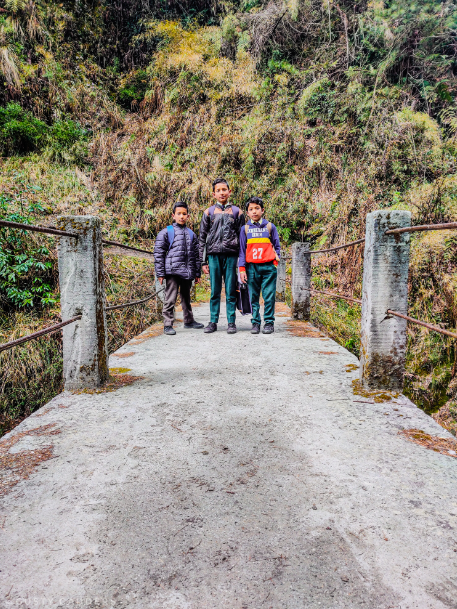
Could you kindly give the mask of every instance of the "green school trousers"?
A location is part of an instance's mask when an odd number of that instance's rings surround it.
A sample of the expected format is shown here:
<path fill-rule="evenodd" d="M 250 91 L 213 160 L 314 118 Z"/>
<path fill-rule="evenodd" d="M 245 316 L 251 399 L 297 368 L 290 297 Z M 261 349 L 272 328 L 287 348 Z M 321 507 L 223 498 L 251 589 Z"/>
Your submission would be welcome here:
<path fill-rule="evenodd" d="M 264 324 L 274 324 L 275 318 L 274 314 L 275 310 L 276 283 L 277 275 L 277 267 L 271 262 L 265 263 L 246 263 L 247 279 L 251 300 L 253 315 L 251 320 L 252 324 L 261 324 L 260 307 L 259 299 L 261 292 L 264 300 Z"/>
<path fill-rule="evenodd" d="M 236 315 L 236 299 L 237 277 L 237 263 L 238 259 L 236 255 L 214 254 L 216 255 L 208 255 L 208 259 L 210 274 L 211 293 L 210 304 L 210 310 L 211 322 L 218 323 L 220 311 L 222 280 L 224 280 L 226 296 L 226 310 L 228 323 L 235 323 Z"/>

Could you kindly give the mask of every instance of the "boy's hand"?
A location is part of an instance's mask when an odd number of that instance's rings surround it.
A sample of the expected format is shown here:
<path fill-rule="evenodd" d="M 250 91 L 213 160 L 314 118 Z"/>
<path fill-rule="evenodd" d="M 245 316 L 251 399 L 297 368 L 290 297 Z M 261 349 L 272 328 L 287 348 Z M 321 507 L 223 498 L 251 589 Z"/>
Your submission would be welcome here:
<path fill-rule="evenodd" d="M 195 283 L 198 284 L 201 282 L 201 278 L 200 277 L 196 277 L 198 278 L 195 278 Z"/>
<path fill-rule="evenodd" d="M 158 280 L 160 284 L 161 286 L 162 284 L 164 279 L 163 277 L 159 277 Z"/>
<path fill-rule="evenodd" d="M 242 283 L 246 283 L 247 281 L 247 273 L 242 271 L 240 271 L 240 279 Z"/>
<path fill-rule="evenodd" d="M 202 268 L 203 273 L 209 275 L 210 271 L 209 273 L 209 265 L 203 265 Z"/>

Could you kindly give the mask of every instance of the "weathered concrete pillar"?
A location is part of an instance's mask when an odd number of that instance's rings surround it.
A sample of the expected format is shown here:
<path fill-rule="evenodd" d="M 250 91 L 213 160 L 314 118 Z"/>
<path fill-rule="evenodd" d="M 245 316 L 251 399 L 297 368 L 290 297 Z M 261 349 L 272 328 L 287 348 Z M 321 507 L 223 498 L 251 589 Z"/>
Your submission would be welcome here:
<path fill-rule="evenodd" d="M 276 294 L 276 301 L 281 302 L 285 302 L 286 280 L 286 260 L 285 258 L 286 252 L 281 252 L 280 260 L 278 264 L 277 271 Z"/>
<path fill-rule="evenodd" d="M 63 328 L 63 353 L 65 390 L 72 390 L 99 387 L 109 377 L 108 358 L 103 259 L 103 253 L 101 237 L 101 224 L 98 218 L 90 216 L 62 216 L 57 219 L 58 228 L 80 234 L 78 239 L 60 236 L 58 248 L 59 276 L 62 320 L 81 314 L 83 319 Z"/>
<path fill-rule="evenodd" d="M 410 233 L 385 235 L 385 231 L 391 228 L 400 228 L 410 226 L 411 220 L 411 213 L 407 211 L 391 210 L 381 210 L 367 215 L 363 281 L 361 336 L 361 357 L 360 378 L 365 387 L 372 389 L 401 390 L 403 385 L 406 344 L 406 321 L 396 317 L 386 317 L 387 308 L 407 315 L 408 278 L 410 241 Z"/>
<path fill-rule="evenodd" d="M 311 257 L 309 253 L 309 244 L 298 242 L 292 245 L 292 300 L 291 313 L 293 318 L 303 320 L 310 320 L 310 294 L 311 272 Z"/>

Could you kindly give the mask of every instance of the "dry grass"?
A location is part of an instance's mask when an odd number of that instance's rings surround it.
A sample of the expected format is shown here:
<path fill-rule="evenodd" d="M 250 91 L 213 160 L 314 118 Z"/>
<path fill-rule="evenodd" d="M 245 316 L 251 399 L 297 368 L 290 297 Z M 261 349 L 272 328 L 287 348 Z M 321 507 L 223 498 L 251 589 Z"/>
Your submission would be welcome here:
<path fill-rule="evenodd" d="M 163 323 L 158 323 L 160 324 L 155 324 L 149 327 L 145 331 L 138 335 L 136 337 L 129 341 L 128 345 L 135 345 L 140 344 L 150 339 L 158 336 L 163 334 Z"/>
<path fill-rule="evenodd" d="M 129 375 L 123 372 L 118 374 L 116 373 L 116 369 L 112 369 L 113 373 L 112 375 L 110 369 L 110 375 L 108 380 L 102 387 L 95 389 L 84 389 L 73 392 L 76 395 L 86 394 L 93 395 L 113 392 L 125 386 L 129 386 L 135 382 L 144 379 L 144 377 L 138 376 Z"/>
<path fill-rule="evenodd" d="M 430 435 L 418 429 L 408 429 L 406 430 L 402 430 L 398 433 L 404 436 L 410 441 L 423 447 L 440 453 L 444 455 L 456 458 L 457 456 L 457 441 L 452 439 L 446 439 Z"/>
<path fill-rule="evenodd" d="M 6 439 L 0 440 L 0 497 L 5 496 L 15 486 L 21 481 L 29 478 L 30 476 L 40 464 L 55 457 L 53 444 L 46 445 L 36 449 L 19 451 L 14 453 L 9 452 L 12 447 L 25 437 L 30 436 L 53 436 L 61 433 L 59 429 L 55 429 L 55 423 L 53 423 L 27 431 L 17 433 Z"/>
<path fill-rule="evenodd" d="M 299 337 L 305 337 L 320 338 L 326 336 L 310 324 L 311 323 L 295 320 L 291 320 L 286 323 L 286 327 L 289 333 L 294 336 Z"/>
<path fill-rule="evenodd" d="M 400 394 L 398 392 L 380 391 L 376 391 L 365 389 L 362 384 L 360 380 L 356 379 L 352 381 L 353 394 L 356 395 L 372 399 L 374 403 L 382 403 L 391 401 L 396 398 L 398 398 Z"/>
<path fill-rule="evenodd" d="M 451 399 L 437 412 L 432 414 L 433 419 L 443 427 L 452 433 L 454 436 L 457 435 L 457 408 L 455 403 L 455 399 Z"/>

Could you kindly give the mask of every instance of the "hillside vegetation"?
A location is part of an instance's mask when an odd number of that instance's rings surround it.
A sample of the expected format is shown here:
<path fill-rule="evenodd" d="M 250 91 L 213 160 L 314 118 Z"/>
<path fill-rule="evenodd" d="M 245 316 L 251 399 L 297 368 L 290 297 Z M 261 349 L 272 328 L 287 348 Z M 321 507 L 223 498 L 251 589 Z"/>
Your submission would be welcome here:
<path fill-rule="evenodd" d="M 31 219 L 51 225 L 57 213 L 92 213 L 101 216 L 106 234 L 117 240 L 151 247 L 156 233 L 169 222 L 172 203 L 178 198 L 189 201 L 193 227 L 198 229 L 200 214 L 210 201 L 210 182 L 216 175 L 230 179 L 234 201 L 241 205 L 253 193 L 266 199 L 268 217 L 278 225 L 285 248 L 295 240 L 307 240 L 316 248 L 363 237 L 367 212 L 386 207 L 411 210 L 414 224 L 457 221 L 456 130 L 456 44 L 457 12 L 455 2 L 334 1 L 330 0 L 158 2 L 118 1 L 67 2 L 0 0 L 0 84 L 1 216 Z M 1 334 L 3 341 L 58 316 L 58 297 L 55 254 L 51 239 L 1 230 L 0 286 Z M 454 329 L 457 325 L 455 232 L 447 231 L 413 235 L 409 309 L 413 316 Z M 409 326 L 407 392 L 430 413 L 442 407 L 440 421 L 451 429 L 457 429 L 456 349 L 452 340 Z M 1 355 L 1 404 L 5 425 L 35 408 L 60 386 L 59 340 L 52 337 L 26 349 L 34 353 L 24 372 L 24 350 Z M 360 297 L 363 250 L 357 248 L 314 261 L 314 285 Z M 360 309 L 343 302 L 314 299 L 312 319 L 353 352 L 358 353 Z M 151 291 L 151 270 L 148 262 L 108 257 L 110 296 L 118 300 Z M 150 321 L 156 313 L 151 308 L 117 324 L 115 344 Z M 48 393 L 28 390 L 32 361 L 37 379 L 49 374 Z"/>

